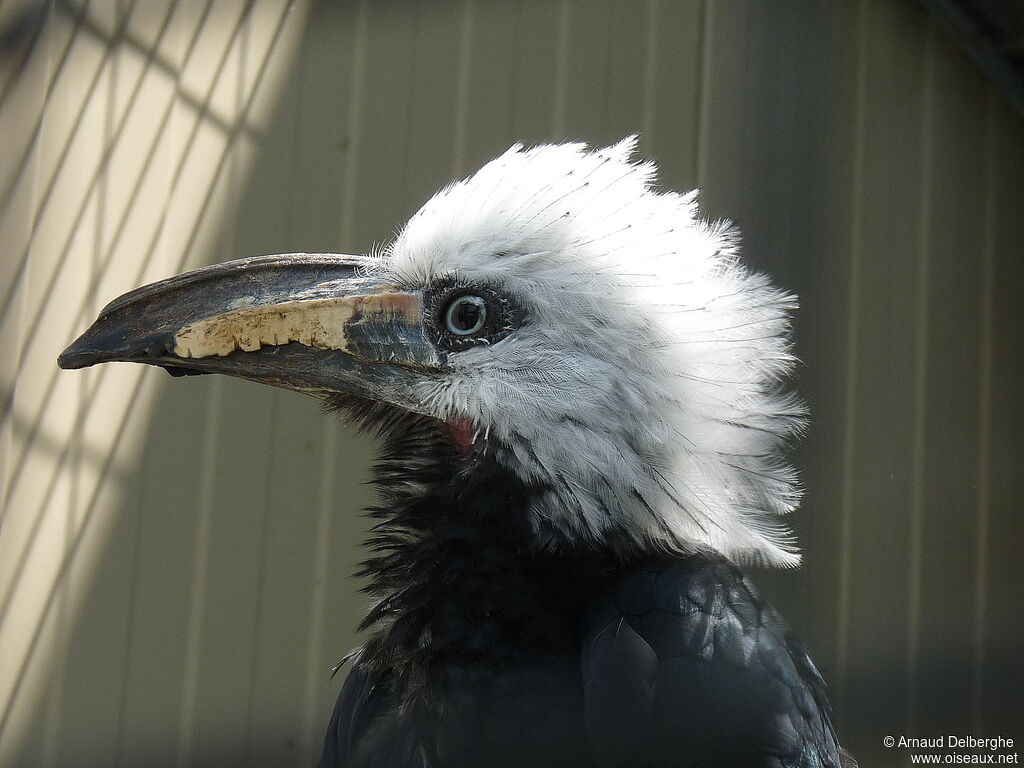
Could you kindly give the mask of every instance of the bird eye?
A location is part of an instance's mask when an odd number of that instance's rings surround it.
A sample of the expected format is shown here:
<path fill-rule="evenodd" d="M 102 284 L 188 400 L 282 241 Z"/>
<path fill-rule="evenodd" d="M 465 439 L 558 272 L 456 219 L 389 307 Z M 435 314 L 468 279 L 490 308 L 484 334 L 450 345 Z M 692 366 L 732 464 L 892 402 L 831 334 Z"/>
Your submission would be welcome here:
<path fill-rule="evenodd" d="M 450 303 L 445 313 L 445 323 L 448 331 L 458 336 L 468 336 L 478 332 L 484 327 L 487 319 L 487 305 L 485 300 L 478 296 L 466 295 L 457 298 Z"/>

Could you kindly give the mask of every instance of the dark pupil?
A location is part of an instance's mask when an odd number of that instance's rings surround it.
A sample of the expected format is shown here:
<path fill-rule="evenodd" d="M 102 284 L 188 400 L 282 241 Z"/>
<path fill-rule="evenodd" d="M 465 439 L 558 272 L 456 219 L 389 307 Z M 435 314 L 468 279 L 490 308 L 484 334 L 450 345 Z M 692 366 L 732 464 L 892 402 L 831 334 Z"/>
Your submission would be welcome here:
<path fill-rule="evenodd" d="M 460 330 L 468 330 L 473 328 L 478 323 L 480 316 L 480 307 L 475 303 L 465 300 L 460 300 L 457 305 L 454 313 L 454 325 Z"/>

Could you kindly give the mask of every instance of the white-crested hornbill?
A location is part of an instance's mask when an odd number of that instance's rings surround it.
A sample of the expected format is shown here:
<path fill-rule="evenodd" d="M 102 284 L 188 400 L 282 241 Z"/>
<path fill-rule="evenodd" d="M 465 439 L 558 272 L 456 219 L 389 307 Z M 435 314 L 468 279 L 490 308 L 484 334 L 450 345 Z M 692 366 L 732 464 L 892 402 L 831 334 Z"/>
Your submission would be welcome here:
<path fill-rule="evenodd" d="M 322 765 L 360 767 L 587 766 L 835 768 L 843 763 L 821 677 L 803 647 L 737 564 L 792 566 L 799 562 L 792 537 L 776 516 L 792 511 L 801 496 L 793 470 L 779 454 L 804 423 L 804 408 L 784 387 L 792 365 L 787 314 L 796 300 L 739 262 L 735 231 L 700 218 L 695 195 L 656 191 L 654 165 L 634 160 L 634 138 L 593 151 L 580 144 L 515 146 L 470 177 L 443 189 L 416 213 L 389 246 L 368 256 L 293 254 L 248 258 L 209 266 L 135 290 L 113 301 L 58 360 L 67 369 L 120 360 L 160 366 L 174 373 L 220 373 L 310 393 L 383 438 L 375 477 L 380 496 L 363 573 L 373 600 L 325 741 Z"/>

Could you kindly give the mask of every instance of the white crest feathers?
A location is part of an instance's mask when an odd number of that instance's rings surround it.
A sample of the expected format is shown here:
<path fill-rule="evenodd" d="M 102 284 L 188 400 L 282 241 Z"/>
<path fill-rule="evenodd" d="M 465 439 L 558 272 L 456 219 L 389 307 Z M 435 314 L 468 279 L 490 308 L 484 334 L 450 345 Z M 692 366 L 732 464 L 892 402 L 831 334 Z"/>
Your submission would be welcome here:
<path fill-rule="evenodd" d="M 617 535 L 632 543 L 675 549 L 711 547 L 734 559 L 780 565 L 799 563 L 792 536 L 776 517 L 797 507 L 801 492 L 793 470 L 780 456 L 784 442 L 802 427 L 805 412 L 799 401 L 780 388 L 795 361 L 790 351 L 788 314 L 797 300 L 739 262 L 737 234 L 727 225 L 700 219 L 696 193 L 680 194 L 655 190 L 656 167 L 650 162 L 632 160 L 636 142 L 635 137 L 594 151 L 579 143 L 512 148 L 466 179 L 448 186 L 424 205 L 381 257 L 380 266 L 402 283 L 422 285 L 444 277 L 499 286 L 524 307 L 525 323 L 502 341 L 451 355 L 452 375 L 423 384 L 422 395 L 439 418 L 471 418 L 493 441 L 498 458 L 527 480 L 552 489 L 531 513 L 570 536 L 606 540 Z"/>

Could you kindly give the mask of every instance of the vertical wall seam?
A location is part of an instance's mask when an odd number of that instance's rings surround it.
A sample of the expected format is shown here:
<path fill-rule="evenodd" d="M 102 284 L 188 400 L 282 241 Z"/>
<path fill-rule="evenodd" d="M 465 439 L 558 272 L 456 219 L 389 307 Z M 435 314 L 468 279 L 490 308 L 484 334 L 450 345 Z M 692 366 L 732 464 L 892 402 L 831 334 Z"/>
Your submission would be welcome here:
<path fill-rule="evenodd" d="M 403 214 L 414 202 L 423 202 L 412 199 L 412 139 L 416 109 L 416 99 L 419 43 L 421 39 L 423 6 L 423 2 L 417 2 L 416 6 L 414 27 L 410 47 L 411 53 L 407 67 L 407 96 L 405 100 L 405 119 L 403 148 L 404 160 L 401 167 L 400 192 L 400 201 Z M 393 239 L 397 238 L 399 230 L 392 225 Z"/>
<path fill-rule="evenodd" d="M 114 743 L 114 765 L 123 765 L 123 757 L 127 744 L 127 724 L 129 692 L 132 678 L 132 659 L 136 636 L 135 624 L 137 607 L 141 598 L 139 592 L 144 512 L 144 506 L 133 515 L 132 558 L 130 573 L 129 603 L 126 612 L 126 623 L 125 654 L 121 678 L 121 695 L 118 707 Z M 212 0 L 208 1 L 192 35 L 188 36 L 186 15 L 179 16 L 179 38 L 177 42 L 178 59 L 174 74 L 174 88 L 165 117 L 166 123 L 162 123 L 157 138 L 161 135 L 164 125 L 168 125 L 168 158 L 176 157 L 180 147 L 184 147 L 175 114 L 175 108 L 182 98 L 182 72 L 191 55 L 211 8 Z M 165 201 L 158 218 L 161 223 L 157 228 L 156 237 L 147 253 L 152 254 L 160 248 L 166 249 L 166 228 L 161 224 L 167 220 L 173 198 L 172 163 L 168 167 Z M 149 452 L 144 450 L 139 458 L 139 478 L 146 478 L 149 474 Z M 156 150 L 155 143 L 149 150 L 151 156 Z M 140 480 L 140 488 L 144 488 L 144 481 Z M 160 261 L 166 261 L 166 254 Z M 141 381 L 136 385 L 141 389 Z"/>
<path fill-rule="evenodd" d="M 313 654 L 319 651 L 319 635 L 322 630 L 322 622 L 318 602 L 320 592 L 317 580 L 320 564 L 320 552 L 325 546 L 322 536 L 318 517 L 315 537 L 313 543 L 314 558 L 310 582 L 312 587 L 311 592 L 310 610 L 305 652 L 305 675 L 302 685 L 299 717 L 300 737 L 300 765 L 311 765 L 316 758 L 310 750 L 315 740 L 313 735 L 307 728 L 312 712 L 318 710 L 318 704 L 316 677 L 311 672 L 315 666 Z M 288 214 L 286 218 L 286 242 L 292 242 L 296 234 L 296 207 L 301 181 L 297 172 L 305 127 L 304 112 L 306 101 L 304 97 L 308 65 L 306 57 L 307 46 L 299 44 L 294 66 L 294 86 L 296 90 L 294 133 L 290 148 L 290 158 L 288 179 L 289 199 Z M 330 430 L 330 424 L 321 428 L 325 439 Z M 324 470 L 322 466 L 319 479 L 322 483 Z"/>
<path fill-rule="evenodd" d="M 572 11 L 570 0 L 561 0 L 559 6 L 558 23 L 557 28 L 552 119 L 552 129 L 553 139 L 559 141 L 565 139 L 565 116 L 568 82 L 568 66 L 570 50 L 570 28 Z"/>
<path fill-rule="evenodd" d="M 459 53 L 453 122 L 452 176 L 461 177 L 465 172 L 466 156 L 465 158 L 470 78 L 470 71 L 472 64 L 472 51 L 474 24 L 474 0 L 464 0 L 460 26 Z"/>
<path fill-rule="evenodd" d="M 706 159 L 710 128 L 710 112 L 709 97 L 712 79 L 711 52 L 713 29 L 713 0 L 703 0 L 699 20 L 701 31 L 697 69 L 697 83 L 695 127 L 696 145 L 694 156 L 693 178 L 698 189 L 702 189 L 706 180 Z"/>
<path fill-rule="evenodd" d="M 367 0 L 361 0 L 358 6 L 352 58 L 351 94 L 348 109 L 348 133 L 349 137 L 347 162 L 343 178 L 340 223 L 343 243 L 349 248 L 354 229 L 356 186 L 360 161 L 362 102 L 365 85 L 369 9 Z"/>
<path fill-rule="evenodd" d="M 33 114 L 38 127 L 25 147 L 23 162 L 12 176 L 10 195 L 4 194 L 2 198 L 3 210 L 8 213 L 8 203 L 14 200 L 14 187 L 23 174 L 27 174 L 27 192 L 29 215 L 26 223 L 24 261 L 13 274 L 0 303 L 0 321 L 10 309 L 14 338 L 8 340 L 9 345 L 20 353 L 27 340 L 26 328 L 29 315 L 26 299 L 33 269 L 34 244 L 43 174 L 41 145 L 47 118 L 50 93 L 64 59 L 55 67 L 54 8 L 51 2 L 44 18 L 40 23 L 39 39 L 35 44 L 41 52 L 43 80 L 49 84 L 42 97 L 33 103 Z M 15 371 L 10 383 L 10 391 L 4 394 L 5 407 L 0 414 L 0 525 L 0 541 L 5 526 L 14 515 L 11 503 L 14 499 L 13 488 L 18 474 L 13 461 L 16 445 L 21 453 L 24 439 L 15 429 L 13 416 L 17 411 L 20 389 L 20 371 Z M 7 719 L 15 708 L 19 685 L 17 679 L 14 685 L 1 691 L 5 696 L 0 702 L 0 750 L 4 746 L 5 726 Z M 13 600 L 22 568 L 16 568 L 9 581 L 4 581 L 2 601 L 0 605 L 0 629 L 4 623 L 9 605 Z M 19 553 L 19 563 L 24 563 L 39 525 L 32 525 L 33 531 Z M 34 54 L 29 52 L 23 61 L 24 71 L 31 69 L 30 59 Z M 13 81 L 9 81 L 10 91 L 14 90 Z M 0 650 L 6 645 L 0 641 Z M 5 87 L 4 96 L 9 92 Z"/>
<path fill-rule="evenodd" d="M 272 493 L 271 488 L 275 480 L 273 468 L 277 454 L 275 449 L 276 441 L 272 441 L 267 457 L 262 497 L 258 555 L 256 562 L 256 585 L 252 626 L 253 642 L 248 674 L 249 690 L 245 722 L 246 730 L 246 754 L 253 763 L 259 762 L 257 745 L 254 740 L 255 732 L 254 723 L 262 642 L 265 624 L 262 610 L 267 590 L 267 573 L 270 556 L 270 522 L 271 512 L 268 502 Z M 278 419 L 281 394 L 275 389 L 270 392 L 270 409 L 267 417 L 270 422 L 270 433 L 273 437 Z"/>
<path fill-rule="evenodd" d="M 933 160 L 933 144 L 932 133 L 934 118 L 936 53 L 936 26 L 933 20 L 928 25 L 922 76 L 921 157 L 917 264 L 915 310 L 911 477 L 908 554 L 907 698 L 907 726 L 910 732 L 917 732 L 919 652 L 921 621 L 922 538 L 923 534 L 927 403 L 929 288 Z"/>
<path fill-rule="evenodd" d="M 648 0 L 647 29 L 645 52 L 645 62 L 643 78 L 643 96 L 641 110 L 641 119 L 642 141 L 645 152 L 652 155 L 655 153 L 656 85 L 658 65 L 658 20 L 660 5 L 659 0 Z"/>
<path fill-rule="evenodd" d="M 313 591 L 306 673 L 306 708 L 303 720 L 304 750 L 314 749 L 316 754 L 305 754 L 303 763 L 310 763 L 319 753 L 319 743 L 314 736 L 323 725 L 317 718 L 320 682 L 327 671 L 319 666 L 325 647 L 324 631 L 329 567 L 332 553 L 330 545 L 334 508 L 332 504 L 338 441 L 336 424 L 328 423 L 325 428 L 318 488 L 317 533 L 313 565 Z M 356 184 L 358 177 L 362 109 L 368 41 L 369 10 L 367 0 L 362 0 L 356 9 L 349 79 L 349 99 L 346 109 L 348 149 L 342 183 L 342 209 L 339 221 L 339 240 L 348 247 L 353 237 Z"/>
<path fill-rule="evenodd" d="M 847 678 L 849 658 L 850 598 L 852 574 L 851 549 L 856 430 L 856 405 L 858 370 L 859 322 L 861 252 L 863 245 L 864 188 L 867 96 L 868 22 L 868 0 L 861 0 L 858 7 L 857 56 L 855 94 L 854 141 L 851 200 L 849 262 L 849 282 L 847 316 L 847 338 L 844 404 L 839 545 L 839 576 L 838 581 L 836 686 L 835 709 L 841 713 L 848 693 Z"/>
<path fill-rule="evenodd" d="M 306 72 L 305 47 L 299 39 L 292 67 L 294 94 L 294 118 L 291 122 L 293 134 L 288 150 L 290 155 L 287 176 L 288 202 L 285 218 L 285 243 L 292 243 L 296 235 L 296 207 L 297 193 L 301 186 L 298 170 L 301 144 L 304 122 L 304 79 Z M 299 726 L 298 743 L 301 750 L 301 765 L 313 764 L 313 756 L 307 754 L 308 739 L 304 726 L 309 711 L 316 708 L 316 698 L 311 695 L 311 680 L 307 674 L 298 690 L 299 695 L 297 719 Z M 315 646 L 312 638 L 318 630 L 311 620 L 307 627 L 306 651 Z M 271 428 L 272 440 L 277 445 L 279 419 L 274 418 Z M 310 609 L 311 614 L 316 614 L 315 597 L 317 592 L 314 584 Z M 305 9 L 302 32 L 304 32 L 308 21 L 309 9 Z M 278 406 L 276 399 L 279 394 L 278 390 L 274 389 L 275 400 L 272 406 L 276 414 Z M 319 541 L 314 541 L 314 549 L 319 548 Z M 309 660 L 307 656 L 305 667 L 309 669 Z M 250 744 L 250 760 L 254 757 Z M 271 467 L 271 474 L 276 474 L 275 468 Z M 263 605 L 259 609 L 262 617 Z M 274 514 L 271 509 L 267 514 Z"/>
<path fill-rule="evenodd" d="M 209 397 L 207 403 L 200 454 L 204 457 L 199 483 L 195 537 L 191 561 L 192 571 L 189 599 L 189 616 L 186 628 L 181 703 L 179 716 L 176 764 L 185 768 L 193 763 L 193 747 L 195 724 L 195 706 L 199 684 L 199 664 L 203 635 L 203 616 L 208 581 L 210 533 L 212 524 L 213 502 L 217 477 L 217 463 L 219 440 L 218 419 L 222 411 L 223 391 L 222 380 L 217 376 L 210 383 Z"/>
<path fill-rule="evenodd" d="M 270 511 L 268 502 L 273 481 L 274 446 L 273 441 L 267 452 L 263 477 L 263 491 L 261 495 L 258 544 L 255 572 L 255 591 L 251 624 L 252 645 L 247 678 L 248 688 L 244 723 L 246 756 L 253 757 L 256 691 L 263 625 L 261 611 L 267 588 L 267 563 L 269 552 Z M 258 75 L 250 87 L 246 80 L 252 42 L 252 28 L 255 23 L 252 13 L 247 19 L 242 33 L 239 37 L 239 61 L 236 94 L 238 114 L 242 117 L 238 124 L 243 125 L 248 118 L 249 111 L 256 100 L 261 79 Z M 276 33 L 268 45 L 259 72 L 272 58 L 289 16 L 290 0 L 283 0 Z M 279 405 L 279 392 L 274 388 L 269 392 L 270 408 L 264 419 L 269 421 L 269 433 L 272 438 Z M 243 142 L 239 140 L 230 147 L 236 165 L 245 167 Z M 230 195 L 235 200 L 242 200 L 241 189 Z M 245 173 L 232 169 L 232 176 L 242 177 Z"/>
<path fill-rule="evenodd" d="M 223 385 L 219 379 L 212 383 L 203 426 L 202 467 L 199 506 L 194 532 L 192 563 L 193 571 L 188 604 L 189 608 L 183 664 L 183 676 L 179 711 L 177 764 L 183 768 L 194 762 L 193 750 L 196 725 L 196 703 L 199 699 L 200 675 L 203 632 L 209 585 L 208 576 L 212 522 L 211 516 L 217 485 L 216 471 L 219 443 L 217 439 L 222 427 L 223 410 L 220 406 L 223 396 Z M 235 65 L 232 123 L 236 123 L 244 105 L 244 62 L 246 31 L 250 24 L 251 5 L 240 17 L 229 41 L 222 65 L 231 60 Z M 221 151 L 221 166 L 215 180 L 222 170 L 228 199 L 236 197 L 238 154 L 238 146 L 229 134 Z M 233 250 L 234 233 L 228 229 L 231 234 L 225 237 L 224 248 L 229 251 Z M 213 82 L 219 81 L 224 74 L 221 69 Z M 216 179 L 210 186 L 211 194 L 216 185 Z M 246 722 L 250 714 L 247 700 Z"/>
<path fill-rule="evenodd" d="M 325 678 L 327 670 L 319 665 L 325 648 L 324 633 L 327 580 L 331 553 L 330 544 L 333 516 L 336 510 L 333 504 L 334 476 L 336 469 L 338 438 L 337 426 L 332 422 L 325 431 L 322 449 L 318 495 L 316 538 L 313 563 L 313 595 L 309 639 L 307 650 L 305 715 L 303 724 L 305 753 L 302 764 L 311 764 L 319 755 L 319 737 L 323 724 L 319 719 L 318 703 L 320 683 Z M 315 753 L 308 751 L 311 746 Z"/>
<path fill-rule="evenodd" d="M 972 652 L 974 732 L 984 733 L 985 715 L 985 651 L 989 557 L 988 549 L 991 508 L 991 433 L 992 413 L 995 257 L 998 220 L 996 212 L 998 169 L 997 155 L 1000 123 L 999 116 L 1000 96 L 992 85 L 988 85 L 984 147 L 984 229 L 982 251 L 982 284 L 979 356 L 978 461 L 977 471 L 976 552 Z"/>
<path fill-rule="evenodd" d="M 507 103 L 509 107 L 506 135 L 511 135 L 515 133 L 517 93 L 517 87 L 521 79 L 519 73 L 520 68 L 516 66 L 518 57 L 522 50 L 523 22 L 524 10 L 522 1 L 520 0 L 516 3 L 518 11 L 515 17 L 512 39 L 511 72 L 511 79 L 509 86 Z"/>
<path fill-rule="evenodd" d="M 128 603 L 125 614 L 125 627 L 124 657 L 121 661 L 120 697 L 117 703 L 116 721 L 112 749 L 112 764 L 116 766 L 122 765 L 122 757 L 125 749 L 128 694 L 132 669 L 131 661 L 135 640 L 135 629 L 136 607 L 140 599 L 139 592 L 139 577 L 143 510 L 139 509 L 131 517 L 133 524 L 129 587 L 128 592 Z M 140 479 L 147 476 L 147 452 L 144 451 L 138 460 Z M 180 69 L 175 76 L 175 90 L 171 100 L 172 105 L 177 98 L 176 94 L 180 91 Z"/>

